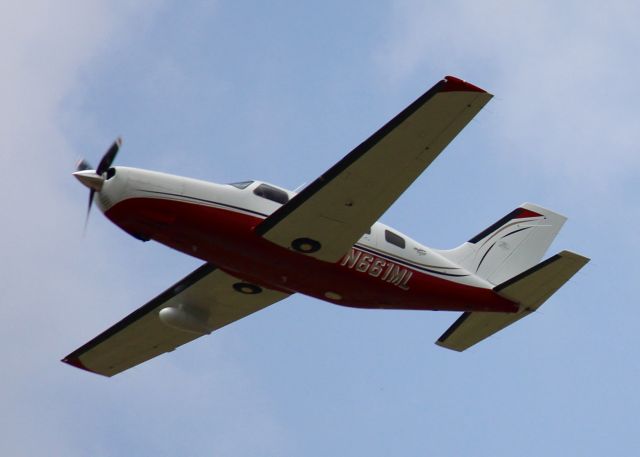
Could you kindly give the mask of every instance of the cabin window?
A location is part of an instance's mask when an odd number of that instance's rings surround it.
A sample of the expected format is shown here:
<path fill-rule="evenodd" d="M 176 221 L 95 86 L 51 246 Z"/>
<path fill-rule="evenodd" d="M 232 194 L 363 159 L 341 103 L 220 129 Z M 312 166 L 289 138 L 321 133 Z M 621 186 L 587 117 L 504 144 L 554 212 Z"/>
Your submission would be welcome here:
<path fill-rule="evenodd" d="M 230 183 L 229 185 L 233 186 L 239 189 L 245 189 L 253 183 L 255 181 L 241 181 L 243 182 L 238 182 Z"/>
<path fill-rule="evenodd" d="M 284 191 L 271 186 L 266 184 L 261 184 L 254 190 L 254 194 L 259 196 L 281 204 L 287 203 L 289 199 L 288 194 Z"/>
<path fill-rule="evenodd" d="M 392 244 L 401 248 L 405 248 L 405 239 L 402 237 L 388 230 L 385 230 L 385 240 L 391 244 Z"/>

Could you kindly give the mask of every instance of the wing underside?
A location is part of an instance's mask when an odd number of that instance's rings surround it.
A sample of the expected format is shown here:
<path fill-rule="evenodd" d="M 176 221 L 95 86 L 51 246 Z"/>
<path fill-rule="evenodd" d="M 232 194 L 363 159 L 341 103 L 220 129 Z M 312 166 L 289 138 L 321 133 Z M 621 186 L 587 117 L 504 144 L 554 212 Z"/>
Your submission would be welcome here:
<path fill-rule="evenodd" d="M 106 376 L 112 376 L 161 354 L 169 352 L 182 345 L 253 313 L 282 299 L 286 298 L 289 294 L 248 284 L 210 264 L 205 264 L 152 300 L 63 359 L 68 364 Z M 165 313 L 173 311 L 174 320 L 182 326 L 169 325 L 159 317 L 161 312 Z"/>
<path fill-rule="evenodd" d="M 336 262 L 389 207 L 426 168 L 492 97 L 485 91 L 456 78 L 446 77 L 423 95 L 264 221 L 257 228 L 257 233 L 276 244 L 302 252 L 324 261 Z"/>

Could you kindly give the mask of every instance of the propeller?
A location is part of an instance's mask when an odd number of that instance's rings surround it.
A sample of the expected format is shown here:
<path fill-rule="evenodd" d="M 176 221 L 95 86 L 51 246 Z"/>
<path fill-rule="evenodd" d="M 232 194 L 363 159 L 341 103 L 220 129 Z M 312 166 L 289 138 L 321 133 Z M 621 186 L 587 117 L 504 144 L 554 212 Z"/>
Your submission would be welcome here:
<path fill-rule="evenodd" d="M 97 168 L 95 171 L 85 159 L 80 160 L 76 166 L 76 170 L 73 174 L 82 184 L 89 188 L 90 192 L 85 222 L 85 231 L 87 225 L 95 193 L 101 190 L 105 180 L 103 175 L 111 166 L 114 161 L 122 142 L 121 138 L 117 138 L 111 146 L 105 153 L 101 159 Z"/>

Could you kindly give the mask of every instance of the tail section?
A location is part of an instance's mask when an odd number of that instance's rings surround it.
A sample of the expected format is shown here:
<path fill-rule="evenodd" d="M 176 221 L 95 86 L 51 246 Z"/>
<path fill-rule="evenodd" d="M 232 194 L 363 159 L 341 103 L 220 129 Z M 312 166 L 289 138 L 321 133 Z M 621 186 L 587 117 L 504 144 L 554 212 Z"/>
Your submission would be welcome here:
<path fill-rule="evenodd" d="M 465 312 L 435 343 L 446 348 L 458 351 L 462 351 L 468 348 L 528 315 L 536 310 L 590 260 L 570 251 L 563 251 L 556 255 L 495 287 L 494 291 L 500 295 L 519 304 L 519 310 L 515 313 L 487 312 Z"/>
<path fill-rule="evenodd" d="M 530 203 L 525 203 L 496 222 L 457 248 L 439 253 L 471 272 L 485 279 L 492 284 L 500 284 L 534 266 L 539 262 L 566 220 L 564 216 Z"/>

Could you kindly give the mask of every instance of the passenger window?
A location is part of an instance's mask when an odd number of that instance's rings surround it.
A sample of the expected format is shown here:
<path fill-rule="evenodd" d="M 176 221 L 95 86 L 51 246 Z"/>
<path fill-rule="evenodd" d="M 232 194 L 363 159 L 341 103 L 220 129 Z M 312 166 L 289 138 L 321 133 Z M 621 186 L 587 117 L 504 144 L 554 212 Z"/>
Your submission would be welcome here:
<path fill-rule="evenodd" d="M 401 248 L 405 248 L 405 242 L 404 238 L 388 230 L 385 230 L 385 240 L 391 244 L 392 244 Z"/>
<path fill-rule="evenodd" d="M 288 194 L 282 190 L 276 188 L 266 184 L 261 184 L 254 190 L 254 194 L 281 204 L 287 203 L 289 199 Z"/>

